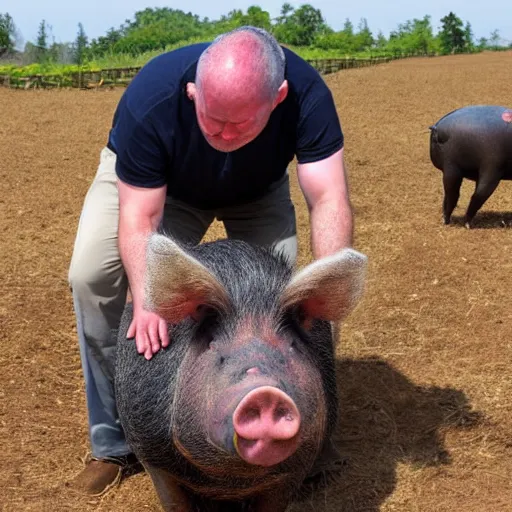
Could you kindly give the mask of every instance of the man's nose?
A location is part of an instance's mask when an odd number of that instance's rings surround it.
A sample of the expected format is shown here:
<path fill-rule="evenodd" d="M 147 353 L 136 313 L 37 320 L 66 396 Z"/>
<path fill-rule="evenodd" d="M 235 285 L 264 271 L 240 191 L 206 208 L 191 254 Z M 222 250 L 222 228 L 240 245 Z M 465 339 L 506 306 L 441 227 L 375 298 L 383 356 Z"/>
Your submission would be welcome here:
<path fill-rule="evenodd" d="M 221 135 L 223 140 L 228 141 L 234 140 L 235 139 L 239 136 L 239 132 L 238 131 L 234 126 L 227 123 L 224 127 L 224 128 Z"/>

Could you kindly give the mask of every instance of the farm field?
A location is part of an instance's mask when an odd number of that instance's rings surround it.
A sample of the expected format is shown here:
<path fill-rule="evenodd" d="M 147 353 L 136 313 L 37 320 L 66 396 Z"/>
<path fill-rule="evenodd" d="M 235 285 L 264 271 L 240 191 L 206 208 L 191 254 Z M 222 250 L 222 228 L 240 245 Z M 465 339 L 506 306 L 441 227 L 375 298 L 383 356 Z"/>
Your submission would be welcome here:
<path fill-rule="evenodd" d="M 325 77 L 335 97 L 346 139 L 346 156 L 355 220 L 355 248 L 369 255 L 367 294 L 341 330 L 338 358 L 340 401 L 340 420 L 336 442 L 347 461 L 341 479 L 310 501 L 294 507 L 292 512 L 453 512 L 512 511 L 512 308 L 512 182 L 503 182 L 476 216 L 473 230 L 464 229 L 461 220 L 474 186 L 465 180 L 453 225 L 443 226 L 441 210 L 443 195 L 441 174 L 429 161 L 429 126 L 446 113 L 465 104 L 512 104 L 512 51 L 431 58 L 408 59 L 368 68 L 342 71 Z M 100 499 L 72 495 L 63 483 L 80 470 L 88 448 L 86 407 L 71 297 L 66 280 L 81 204 L 93 177 L 121 90 L 0 91 L 0 468 L 0 510 L 7 512 L 110 511 L 160 511 L 148 475 L 137 474 Z M 307 212 L 295 175 L 291 172 L 300 235 L 299 266 L 311 261 Z M 214 223 L 206 238 L 211 239 L 225 235 L 222 226 Z"/>

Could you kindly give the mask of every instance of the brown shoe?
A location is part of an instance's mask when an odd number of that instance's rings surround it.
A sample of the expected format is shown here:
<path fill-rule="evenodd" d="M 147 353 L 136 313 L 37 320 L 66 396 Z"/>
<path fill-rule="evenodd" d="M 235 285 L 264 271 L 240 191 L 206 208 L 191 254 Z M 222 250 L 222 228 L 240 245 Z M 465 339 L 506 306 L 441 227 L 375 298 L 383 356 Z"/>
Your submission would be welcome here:
<path fill-rule="evenodd" d="M 143 468 L 133 455 L 119 457 L 111 457 L 99 459 L 94 457 L 89 457 L 83 470 L 70 481 L 65 485 L 76 491 L 92 496 L 101 496 L 119 484 L 124 476 L 129 476 L 141 471 Z"/>

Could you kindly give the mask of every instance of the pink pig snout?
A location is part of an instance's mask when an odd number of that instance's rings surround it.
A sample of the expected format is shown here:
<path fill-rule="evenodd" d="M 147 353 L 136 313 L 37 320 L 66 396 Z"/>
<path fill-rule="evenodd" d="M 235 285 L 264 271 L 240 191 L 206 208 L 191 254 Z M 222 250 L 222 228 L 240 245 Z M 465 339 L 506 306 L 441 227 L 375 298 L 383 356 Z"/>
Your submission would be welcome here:
<path fill-rule="evenodd" d="M 235 444 L 237 451 L 241 458 L 250 464 L 264 466 L 271 466 L 281 463 L 292 455 L 298 447 L 301 422 L 300 412 L 292 398 L 278 388 L 271 386 L 261 386 L 248 393 L 237 406 L 233 414 L 233 422 L 235 433 Z"/>

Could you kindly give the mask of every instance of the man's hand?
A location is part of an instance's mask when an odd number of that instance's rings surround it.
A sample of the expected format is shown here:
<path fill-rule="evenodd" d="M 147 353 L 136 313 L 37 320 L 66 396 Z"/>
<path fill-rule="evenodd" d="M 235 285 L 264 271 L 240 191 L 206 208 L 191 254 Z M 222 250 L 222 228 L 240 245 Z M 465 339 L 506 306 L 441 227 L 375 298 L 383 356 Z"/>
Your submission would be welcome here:
<path fill-rule="evenodd" d="M 135 338 L 136 345 L 138 353 L 144 356 L 148 361 L 159 351 L 161 347 L 167 347 L 169 344 L 168 330 L 166 321 L 156 314 L 142 309 L 134 310 L 133 318 L 127 333 L 127 338 Z"/>
<path fill-rule="evenodd" d="M 122 261 L 127 274 L 133 302 L 133 319 L 127 334 L 128 339 L 135 337 L 138 353 L 143 355 L 148 360 L 159 350 L 161 346 L 166 347 L 169 343 L 167 327 L 167 322 L 157 314 L 148 311 L 143 308 L 144 298 L 144 280 L 147 240 L 150 234 L 155 231 L 162 217 L 166 194 L 166 186 L 154 189 L 133 187 L 118 180 L 119 199 L 119 248 Z"/>

